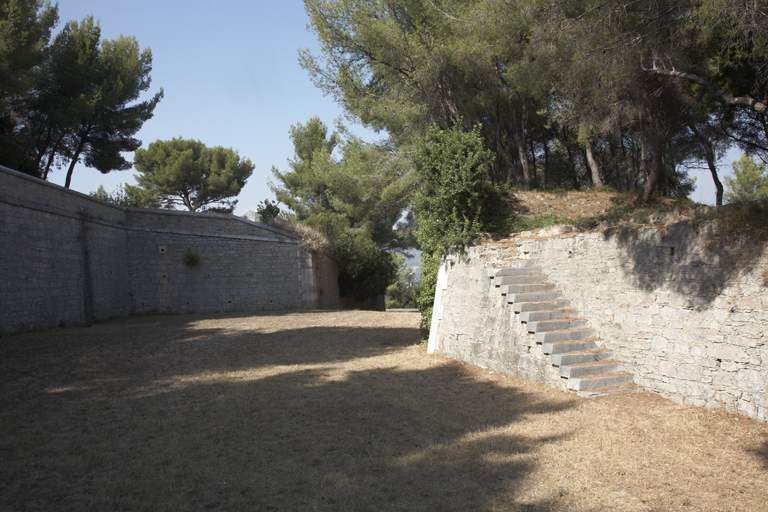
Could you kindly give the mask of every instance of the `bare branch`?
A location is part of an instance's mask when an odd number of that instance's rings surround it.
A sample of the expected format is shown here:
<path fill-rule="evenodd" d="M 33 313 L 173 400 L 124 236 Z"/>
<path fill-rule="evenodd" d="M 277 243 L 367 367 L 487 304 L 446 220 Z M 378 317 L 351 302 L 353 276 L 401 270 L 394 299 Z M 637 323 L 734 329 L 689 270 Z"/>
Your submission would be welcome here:
<path fill-rule="evenodd" d="M 763 115 L 768 116 L 768 104 L 762 101 L 757 100 L 748 95 L 740 96 L 734 96 L 732 93 L 724 91 L 705 79 L 697 75 L 676 70 L 674 67 L 670 70 L 665 67 L 657 58 L 654 58 L 652 68 L 647 68 L 643 66 L 643 70 L 662 75 L 685 79 L 698 84 L 713 94 L 717 96 L 726 104 L 736 106 L 745 106 L 750 108 Z"/>

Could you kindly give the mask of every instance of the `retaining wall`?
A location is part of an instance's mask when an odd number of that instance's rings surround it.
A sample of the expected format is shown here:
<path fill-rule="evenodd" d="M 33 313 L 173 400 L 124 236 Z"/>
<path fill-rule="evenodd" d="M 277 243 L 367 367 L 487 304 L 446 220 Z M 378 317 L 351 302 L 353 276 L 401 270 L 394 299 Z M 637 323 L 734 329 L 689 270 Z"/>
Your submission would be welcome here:
<path fill-rule="evenodd" d="M 685 222 L 631 229 L 581 233 L 554 230 L 524 233 L 514 237 L 521 258 L 532 258 L 595 331 L 605 344 L 634 376 L 637 384 L 678 402 L 707 407 L 720 407 L 768 422 L 768 271 L 768 259 L 765 248 L 745 240 L 711 241 L 711 223 Z M 489 249 L 477 246 L 469 249 L 466 259 L 449 258 L 441 268 L 429 349 L 530 380 L 565 388 L 565 383 L 527 334 L 497 289 L 490 284 L 482 254 Z"/>
<path fill-rule="evenodd" d="M 92 321 L 136 314 L 339 308 L 336 262 L 327 255 L 306 251 L 292 234 L 230 215 L 122 208 L 4 168 L 0 168 L 0 333 L 86 323 Z M 200 261 L 193 266 L 184 261 L 189 250 L 197 253 Z"/>

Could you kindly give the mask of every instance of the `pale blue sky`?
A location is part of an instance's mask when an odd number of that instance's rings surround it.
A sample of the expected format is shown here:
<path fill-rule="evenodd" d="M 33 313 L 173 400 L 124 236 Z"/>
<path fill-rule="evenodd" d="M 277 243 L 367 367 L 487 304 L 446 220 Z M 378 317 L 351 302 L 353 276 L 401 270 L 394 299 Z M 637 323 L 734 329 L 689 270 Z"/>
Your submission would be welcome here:
<path fill-rule="evenodd" d="M 290 126 L 316 115 L 331 128 L 342 111 L 335 102 L 313 86 L 307 74 L 298 64 L 298 48 L 309 47 L 317 54 L 317 41 L 306 27 L 308 20 L 300 0 L 59 0 L 60 29 L 66 21 L 92 15 L 100 22 L 103 38 L 114 38 L 121 34 L 135 36 L 141 48 L 151 47 L 153 56 L 152 86 L 145 99 L 163 87 L 166 95 L 155 111 L 154 118 L 148 121 L 137 135 L 145 148 L 151 142 L 179 137 L 199 139 L 208 146 L 232 147 L 255 164 L 254 173 L 240 195 L 235 213 L 241 215 L 265 199 L 274 197 L 267 185 L 272 165 L 284 170 L 294 153 L 289 136 Z M 135 183 L 133 170 L 117 171 L 105 175 L 79 164 L 74 172 L 71 188 L 84 193 L 96 190 L 101 183 L 110 193 L 121 183 Z M 698 188 L 691 199 L 711 205 L 714 201 L 714 189 L 709 172 L 704 166 L 701 171 L 691 173 L 697 180 Z M 61 185 L 65 178 L 65 170 L 52 172 L 51 181 Z M 371 142 L 378 136 L 359 127 L 352 129 Z M 729 154 L 721 163 L 721 174 L 728 172 L 733 157 Z"/>
<path fill-rule="evenodd" d="M 162 87 L 165 93 L 151 120 L 147 121 L 137 136 L 145 148 L 151 142 L 179 137 L 199 139 L 208 146 L 232 147 L 255 164 L 255 170 L 239 197 L 236 214 L 243 214 L 265 199 L 274 197 L 267 185 L 272 165 L 284 170 L 294 153 L 289 136 L 290 126 L 316 115 L 331 128 L 342 112 L 332 99 L 313 86 L 307 74 L 298 64 L 298 48 L 303 47 L 317 48 L 316 40 L 306 27 L 308 20 L 300 0 L 59 0 L 60 21 L 57 31 L 70 19 L 80 20 L 91 13 L 100 23 L 103 39 L 115 38 L 121 34 L 135 36 L 141 48 L 150 47 L 153 55 L 152 86 L 144 98 L 148 98 Z M 135 183 L 133 170 L 112 172 L 105 175 L 79 164 L 74 171 L 71 188 L 84 193 L 96 190 L 101 183 L 110 193 L 121 183 Z M 63 184 L 66 170 L 55 170 L 51 178 L 52 183 Z M 377 136 L 358 127 L 355 131 L 372 141 Z"/>

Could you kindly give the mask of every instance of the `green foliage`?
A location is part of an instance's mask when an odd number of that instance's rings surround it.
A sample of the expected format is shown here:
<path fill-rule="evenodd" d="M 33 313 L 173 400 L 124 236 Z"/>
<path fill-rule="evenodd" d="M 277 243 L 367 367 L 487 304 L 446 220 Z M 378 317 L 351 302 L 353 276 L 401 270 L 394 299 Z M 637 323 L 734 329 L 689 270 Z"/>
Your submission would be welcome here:
<path fill-rule="evenodd" d="M 200 263 L 200 259 L 198 251 L 196 249 L 188 248 L 184 256 L 184 262 L 189 266 L 195 266 Z"/>
<path fill-rule="evenodd" d="M 147 191 L 134 186 L 120 184 L 112 194 L 108 193 L 101 184 L 95 192 L 89 192 L 90 196 L 124 207 L 149 208 L 161 208 L 161 203 L 157 195 L 151 191 Z"/>
<path fill-rule="evenodd" d="M 40 68 L 46 57 L 46 48 L 49 43 L 52 30 L 58 19 L 58 8 L 42 0 L 0 0 L 0 163 L 30 174 L 37 174 L 37 169 L 30 164 L 28 155 L 32 149 L 26 137 L 22 137 L 20 131 L 27 113 L 30 100 L 34 97 L 34 82 L 40 78 Z"/>
<path fill-rule="evenodd" d="M 417 297 L 417 304 L 422 316 L 420 328 L 420 336 L 424 343 L 428 338 L 430 329 L 439 269 L 441 262 L 441 255 L 438 253 L 431 253 L 423 252 L 422 257 L 421 274 L 420 291 Z"/>
<path fill-rule="evenodd" d="M 391 254 L 381 250 L 371 238 L 369 233 L 358 229 L 349 229 L 332 241 L 333 251 L 338 257 L 340 261 L 339 276 L 339 285 L 340 295 L 344 297 L 352 297 L 358 300 L 362 300 L 386 293 L 387 288 L 396 278 L 398 267 Z"/>
<path fill-rule="evenodd" d="M 305 0 L 305 7 L 322 52 L 317 55 L 303 49 L 299 60 L 317 86 L 333 96 L 348 114 L 375 129 L 384 129 L 404 155 L 433 123 L 442 128 L 480 126 L 486 144 L 496 155 L 483 178 L 495 185 L 513 181 L 523 189 L 560 187 L 578 189 L 607 184 L 620 191 L 642 191 L 641 202 L 647 202 L 653 193 L 682 198 L 691 190 L 686 171 L 695 163 L 707 160 L 715 182 L 719 183 L 713 157 L 737 143 L 752 152 L 768 155 L 768 131 L 764 130 L 768 106 L 767 27 L 761 4 L 745 0 L 708 0 L 690 3 L 642 0 L 551 2 L 540 0 L 511 0 L 503 2 L 434 2 L 430 0 Z"/>
<path fill-rule="evenodd" d="M 414 206 L 417 223 L 417 237 L 422 250 L 429 253 L 444 254 L 453 247 L 460 251 L 471 244 L 486 226 L 488 216 L 486 210 L 491 194 L 483 179 L 483 175 L 493 158 L 492 153 L 485 149 L 478 128 L 468 133 L 457 129 L 443 130 L 433 127 L 426 138 L 419 139 L 413 161 L 421 186 L 416 195 Z"/>
<path fill-rule="evenodd" d="M 420 243 L 428 254 L 440 254 L 450 247 L 463 248 L 488 225 L 488 189 L 502 190 L 514 184 L 523 189 L 583 189 L 607 185 L 618 191 L 640 192 L 639 203 L 649 204 L 655 195 L 684 198 L 692 185 L 685 172 L 698 162 L 706 161 L 717 184 L 716 157 L 736 141 L 754 152 L 768 154 L 765 121 L 768 110 L 768 68 L 765 64 L 767 30 L 761 4 L 745 0 L 708 0 L 690 3 L 642 0 L 550 2 L 542 0 L 435 2 L 431 0 L 303 0 L 321 49 L 319 55 L 303 49 L 299 60 L 315 84 L 336 99 L 353 118 L 374 129 L 386 131 L 399 158 L 410 161 L 417 175 L 414 209 Z M 424 149 L 429 146 L 451 145 L 447 141 L 432 141 L 430 127 L 482 135 L 482 143 L 469 151 L 483 163 L 470 173 L 457 163 L 449 174 L 451 159 Z M 332 202 L 341 195 L 326 187 L 318 192 L 324 213 L 311 222 L 343 230 L 343 219 L 351 214 Z M 498 231 L 529 229 L 567 220 L 555 217 L 497 222 Z M 311 175 L 327 185 L 336 171 L 332 152 L 325 150 Z M 483 145 L 494 153 L 479 156 Z M 575 219 L 584 225 L 594 220 Z"/>
<path fill-rule="evenodd" d="M 522 215 L 495 215 L 488 226 L 489 230 L 505 236 L 515 232 L 526 231 L 559 225 L 570 224 L 575 224 L 579 221 L 555 214 L 539 214 L 534 216 Z"/>
<path fill-rule="evenodd" d="M 488 219 L 486 208 L 492 196 L 482 177 L 493 157 L 492 153 L 484 148 L 478 127 L 470 132 L 463 132 L 458 129 L 444 130 L 433 127 L 426 137 L 418 141 L 413 161 L 420 184 L 414 203 L 414 208 L 417 225 L 416 235 L 420 246 L 423 251 L 421 292 L 417 302 L 422 315 L 422 332 L 429 330 L 440 258 L 453 248 L 461 251 L 475 241 L 480 232 L 486 228 Z"/>
<path fill-rule="evenodd" d="M 133 137 L 148 119 L 163 96 L 162 90 L 148 100 L 136 103 L 142 93 L 149 89 L 152 58 L 150 49 L 141 50 L 133 37 L 121 36 L 112 40 L 101 40 L 101 29 L 91 15 L 79 22 L 70 20 L 43 50 L 44 60 L 34 69 L 34 78 L 16 105 L 16 115 L 3 127 L 13 133 L 14 147 L 9 148 L 9 159 L 5 163 L 46 180 L 52 166 L 60 167 L 68 164 L 65 186 L 69 187 L 75 165 L 82 160 L 84 164 L 103 173 L 131 168 L 131 164 L 121 154 L 138 149 L 142 143 Z M 5 154 L 7 140 L 0 132 L 0 143 Z M 9 93 L 5 90 L 0 90 L 1 96 Z"/>
<path fill-rule="evenodd" d="M 744 154 L 739 160 L 732 162 L 734 177 L 726 176 L 724 179 L 726 191 L 725 192 L 725 200 L 730 203 L 768 199 L 768 176 L 765 163 L 757 164 L 754 159 Z"/>
<path fill-rule="evenodd" d="M 723 241 L 727 241 L 736 247 L 741 239 L 747 239 L 761 243 L 768 242 L 768 199 L 764 198 L 760 200 L 741 201 L 725 205 L 710 216 L 716 223 L 717 227 L 712 239 Z"/>
<path fill-rule="evenodd" d="M 389 147 L 367 144 L 347 134 L 343 137 L 337 133 L 328 134 L 328 128 L 315 116 L 305 125 L 300 123 L 292 127 L 291 136 L 295 149 L 295 158 L 289 161 L 290 170 L 282 171 L 272 168 L 276 183 L 269 183 L 278 201 L 288 206 L 287 218 L 321 232 L 329 240 L 331 250 L 340 260 L 340 289 L 342 294 L 362 299 L 381 294 L 395 278 L 397 267 L 388 251 L 401 248 L 408 243 L 407 230 L 399 231 L 396 225 L 409 201 L 412 178 L 402 161 Z"/>
<path fill-rule="evenodd" d="M 281 213 L 279 208 L 277 202 L 273 202 L 268 199 L 263 200 L 265 201 L 259 203 L 256 208 L 256 211 L 260 217 L 262 223 L 268 223 L 272 220 L 278 217 Z"/>
<path fill-rule="evenodd" d="M 283 172 L 272 166 L 272 172 L 280 185 L 269 184 L 276 196 L 277 200 L 287 206 L 293 213 L 292 220 L 302 221 L 328 210 L 330 206 L 327 191 L 328 186 L 325 177 L 329 168 L 334 166 L 331 155 L 338 142 L 338 136 L 335 132 L 329 137 L 327 128 L 318 117 L 313 117 L 304 125 L 300 123 L 291 127 L 290 136 L 294 146 L 295 156 L 289 163 L 291 170 Z"/>
<path fill-rule="evenodd" d="M 419 286 L 415 283 L 416 277 L 415 273 L 411 268 L 407 267 L 403 256 L 395 255 L 399 270 L 396 281 L 388 286 L 385 297 L 386 305 L 386 309 L 413 308 L 418 307 L 416 302 L 419 292 Z"/>
<path fill-rule="evenodd" d="M 290 171 L 271 170 L 277 182 L 269 184 L 278 201 L 289 207 L 288 219 L 315 227 L 331 238 L 339 235 L 349 228 L 365 228 L 382 248 L 401 248 L 404 244 L 400 233 L 393 228 L 408 205 L 411 196 L 412 178 L 403 160 L 387 146 L 366 144 L 351 135 L 344 138 L 336 132 L 328 136 L 328 128 L 315 116 L 305 125 L 299 123 L 291 128 L 291 136 L 295 149 L 295 158 L 289 161 Z"/>
<path fill-rule="evenodd" d="M 135 152 L 134 163 L 140 174 L 135 176 L 140 188 L 156 195 L 165 206 L 183 205 L 190 211 L 204 211 L 224 213 L 232 213 L 238 200 L 229 199 L 238 195 L 255 168 L 249 159 L 241 159 L 236 151 L 218 146 L 209 149 L 201 141 L 176 138 L 169 141 L 158 141 L 151 143 L 146 150 L 140 149 Z"/>

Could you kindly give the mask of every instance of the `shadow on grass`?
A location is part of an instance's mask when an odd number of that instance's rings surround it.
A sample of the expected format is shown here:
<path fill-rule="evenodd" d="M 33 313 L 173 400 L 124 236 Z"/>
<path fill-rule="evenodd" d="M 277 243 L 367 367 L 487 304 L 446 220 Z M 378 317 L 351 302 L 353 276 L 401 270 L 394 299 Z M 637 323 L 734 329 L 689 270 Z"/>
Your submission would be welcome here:
<path fill-rule="evenodd" d="M 0 443 L 0 509 L 29 510 L 510 510 L 518 505 L 497 502 L 514 491 L 536 466 L 535 455 L 543 446 L 563 441 L 569 435 L 512 434 L 504 429 L 538 415 L 554 415 L 574 405 L 570 400 L 555 401 L 478 377 L 478 371 L 457 363 L 428 361 L 421 348 L 412 346 L 419 330 L 354 327 L 301 327 L 268 333 L 193 328 L 180 316 L 162 322 L 168 332 L 129 322 L 115 325 L 127 334 L 118 346 L 105 329 L 74 329 L 51 340 L 43 334 L 17 337 L 0 349 L 0 414 L 4 435 Z"/>
<path fill-rule="evenodd" d="M 760 447 L 754 450 L 752 453 L 758 457 L 762 464 L 763 469 L 768 470 L 768 440 L 765 440 Z"/>

